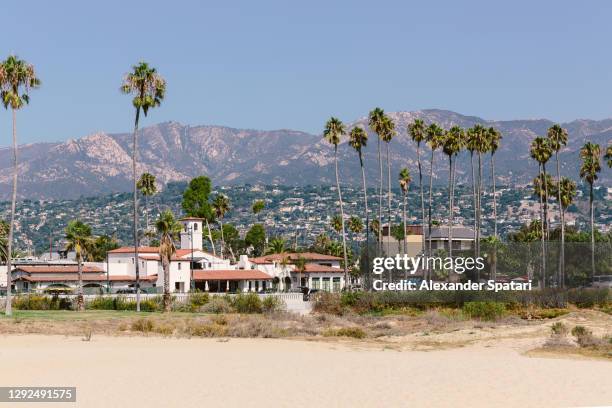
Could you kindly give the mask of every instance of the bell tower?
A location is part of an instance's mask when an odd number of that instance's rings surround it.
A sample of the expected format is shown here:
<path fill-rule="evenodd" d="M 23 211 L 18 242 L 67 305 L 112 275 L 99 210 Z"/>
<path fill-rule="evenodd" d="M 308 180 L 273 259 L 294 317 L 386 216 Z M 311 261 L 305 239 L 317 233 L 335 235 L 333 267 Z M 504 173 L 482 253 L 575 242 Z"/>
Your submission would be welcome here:
<path fill-rule="evenodd" d="M 181 249 L 187 249 L 202 250 L 202 225 L 203 219 L 199 218 L 191 217 L 187 217 L 180 220 L 183 227 L 180 234 L 181 240 Z"/>

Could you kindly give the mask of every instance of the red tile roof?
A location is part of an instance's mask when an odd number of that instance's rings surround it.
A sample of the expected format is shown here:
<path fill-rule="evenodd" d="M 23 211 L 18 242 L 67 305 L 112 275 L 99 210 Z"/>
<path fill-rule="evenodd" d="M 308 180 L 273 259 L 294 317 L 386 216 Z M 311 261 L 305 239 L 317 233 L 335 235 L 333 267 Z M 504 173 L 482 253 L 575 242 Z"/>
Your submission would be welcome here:
<path fill-rule="evenodd" d="M 46 265 L 42 266 L 34 265 L 20 265 L 15 268 L 15 271 L 22 271 L 28 273 L 78 273 L 78 265 Z M 83 273 L 105 273 L 102 269 L 94 266 L 84 265 L 82 269 Z"/>
<path fill-rule="evenodd" d="M 341 261 L 342 258 L 330 255 L 322 254 L 311 252 L 305 252 L 303 253 L 294 253 L 272 254 L 262 256 L 250 259 L 248 260 L 254 263 L 271 263 L 275 261 L 280 261 L 286 257 L 291 261 L 298 259 L 301 255 L 306 261 Z"/>
<path fill-rule="evenodd" d="M 69 275 L 63 275 L 51 277 L 44 276 L 40 277 L 22 276 L 14 280 L 22 280 L 32 282 L 55 282 L 74 281 L 78 281 L 78 275 L 71 274 Z M 95 275 L 89 274 L 83 276 L 83 281 L 107 281 L 107 274 L 97 274 Z M 135 281 L 135 277 L 126 275 L 110 275 L 108 280 L 113 281 Z M 157 275 L 150 275 L 148 276 L 141 276 L 140 281 L 157 281 Z"/>
<path fill-rule="evenodd" d="M 121 247 L 110 251 L 107 252 L 109 253 L 134 253 L 134 247 Z M 159 252 L 159 248 L 157 247 L 139 247 L 138 249 L 139 253 L 157 253 Z"/>
<path fill-rule="evenodd" d="M 193 271 L 194 280 L 198 281 L 213 280 L 270 280 L 273 278 L 265 273 L 258 270 L 250 269 L 244 270 L 204 270 L 206 271 L 199 270 Z"/>
<path fill-rule="evenodd" d="M 342 274 L 344 273 L 343 269 L 339 268 L 336 268 L 322 265 L 312 264 L 306 264 L 305 267 L 305 273 L 335 273 Z M 300 273 L 296 270 L 294 270 L 294 273 Z"/>

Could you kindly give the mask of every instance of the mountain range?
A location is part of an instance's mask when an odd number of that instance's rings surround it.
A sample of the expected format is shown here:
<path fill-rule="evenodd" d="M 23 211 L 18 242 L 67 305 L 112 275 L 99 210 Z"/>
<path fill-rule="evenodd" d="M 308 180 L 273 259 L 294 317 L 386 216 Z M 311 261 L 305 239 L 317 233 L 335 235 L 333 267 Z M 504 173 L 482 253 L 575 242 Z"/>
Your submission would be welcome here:
<path fill-rule="evenodd" d="M 203 125 L 189 126 L 174 122 L 166 122 L 141 129 L 139 133 L 139 172 L 150 171 L 162 185 L 170 181 L 187 180 L 198 175 L 207 175 L 218 185 L 250 183 L 297 185 L 334 183 L 333 148 L 318 135 L 287 129 L 267 131 Z M 126 133 L 112 134 L 99 132 L 81 138 L 53 143 L 35 143 L 19 146 L 19 197 L 31 199 L 73 198 L 130 190 L 132 134 Z M 388 113 L 396 123 L 397 135 L 389 145 L 393 184 L 401 167 L 409 167 L 416 184 L 418 178 L 416 147 L 406 132 L 407 125 L 419 117 L 427 123 L 435 122 L 446 128 L 456 125 L 466 128 L 478 123 L 498 128 L 504 136 L 495 158 L 497 184 L 526 184 L 537 174 L 537 166 L 529 156 L 529 144 L 537 136 L 544 135 L 553 122 L 543 119 L 498 121 L 463 115 L 450 111 L 432 109 L 410 112 Z M 569 131 L 569 143 L 560 154 L 562 174 L 577 180 L 579 165 L 578 150 L 588 140 L 606 146 L 612 139 L 612 119 L 598 120 L 577 120 L 560 124 Z M 338 148 L 341 181 L 359 186 L 361 181 L 358 158 L 345 139 Z M 364 151 L 368 183 L 374 185 L 378 183 L 377 136 L 370 132 L 368 144 Z M 0 199 L 8 199 L 11 185 L 11 148 L 0 148 Z M 434 183 L 445 182 L 448 172 L 448 158 L 438 151 L 434 160 Z M 458 159 L 457 175 L 459 182 L 469 182 L 471 173 L 469 155 L 463 152 Z M 421 150 L 425 173 L 428 174 L 431 151 L 423 144 Z M 610 185 L 612 181 L 611 172 L 604 165 L 599 182 Z M 357 125 L 367 126 L 367 117 L 347 123 L 347 128 Z M 489 159 L 487 155 L 484 161 L 485 177 L 489 174 Z M 382 144 L 382 157 L 386 160 L 386 145 Z M 555 170 L 554 158 L 549 164 L 549 170 Z"/>

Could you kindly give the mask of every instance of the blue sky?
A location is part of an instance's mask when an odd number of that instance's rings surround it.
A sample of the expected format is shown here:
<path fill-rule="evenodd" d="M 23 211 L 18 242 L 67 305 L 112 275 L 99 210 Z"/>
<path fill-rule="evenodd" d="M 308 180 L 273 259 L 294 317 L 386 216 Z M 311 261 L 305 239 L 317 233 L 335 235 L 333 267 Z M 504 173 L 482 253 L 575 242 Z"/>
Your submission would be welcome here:
<path fill-rule="evenodd" d="M 19 136 L 21 142 L 66 140 L 101 130 L 112 132 L 129 131 L 134 117 L 129 98 L 118 91 L 122 76 L 139 60 L 149 61 L 168 80 L 168 93 L 162 107 L 151 112 L 144 124 L 173 120 L 191 124 L 213 124 L 262 129 L 288 128 L 319 133 L 325 120 L 332 114 L 350 122 L 377 105 L 389 111 L 440 108 L 491 119 L 546 118 L 559 121 L 586 118 L 612 117 L 612 54 L 608 48 L 612 32 L 612 1 L 426 1 L 202 1 L 57 1 L 1 2 L 3 28 L 0 43 L 0 56 L 14 53 L 35 64 L 44 86 L 32 94 L 32 104 L 19 113 Z M 10 115 L 3 110 L 0 114 L 0 145 L 9 145 Z"/>

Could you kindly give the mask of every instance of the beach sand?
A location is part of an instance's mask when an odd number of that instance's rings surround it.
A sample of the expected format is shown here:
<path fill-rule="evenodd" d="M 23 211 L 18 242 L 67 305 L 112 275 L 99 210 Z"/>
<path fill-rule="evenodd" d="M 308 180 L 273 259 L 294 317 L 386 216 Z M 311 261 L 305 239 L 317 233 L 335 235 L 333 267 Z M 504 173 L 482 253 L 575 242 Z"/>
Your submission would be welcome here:
<path fill-rule="evenodd" d="M 77 337 L 33 335 L 2 335 L 0 339 L 0 386 L 77 386 L 77 404 L 52 404 L 52 406 L 107 407 L 260 407 L 398 407 L 402 406 L 455 407 L 576 407 L 612 405 L 612 362 L 602 360 L 530 357 L 523 355 L 522 350 L 534 346 L 532 339 L 481 344 L 435 351 L 400 351 L 352 342 L 327 342 L 262 339 L 185 339 L 154 337 L 112 337 L 94 336 L 89 342 Z M 18 404 L 18 407 L 40 407 L 46 404 Z"/>

